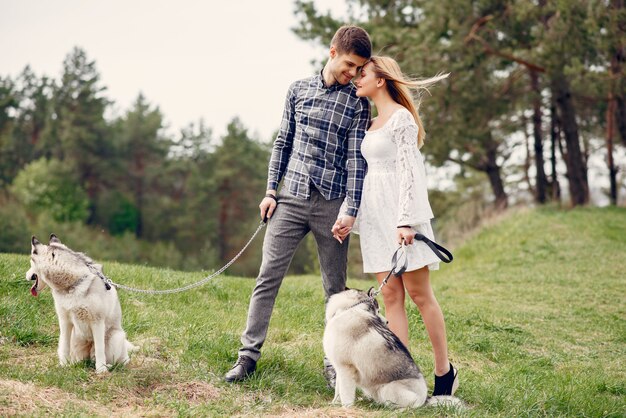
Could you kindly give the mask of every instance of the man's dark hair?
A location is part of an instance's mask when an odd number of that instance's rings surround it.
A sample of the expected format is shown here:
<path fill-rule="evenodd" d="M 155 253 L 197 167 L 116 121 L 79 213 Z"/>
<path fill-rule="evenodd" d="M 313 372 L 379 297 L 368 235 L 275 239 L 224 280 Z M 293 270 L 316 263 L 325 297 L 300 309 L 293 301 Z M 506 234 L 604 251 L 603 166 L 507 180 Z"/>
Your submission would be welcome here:
<path fill-rule="evenodd" d="M 371 56 L 371 51 L 372 47 L 370 38 L 367 32 L 361 27 L 350 25 L 339 27 L 334 35 L 331 42 L 331 46 L 334 46 L 337 51 L 342 54 L 348 54 L 352 53 L 364 58 L 369 59 Z"/>

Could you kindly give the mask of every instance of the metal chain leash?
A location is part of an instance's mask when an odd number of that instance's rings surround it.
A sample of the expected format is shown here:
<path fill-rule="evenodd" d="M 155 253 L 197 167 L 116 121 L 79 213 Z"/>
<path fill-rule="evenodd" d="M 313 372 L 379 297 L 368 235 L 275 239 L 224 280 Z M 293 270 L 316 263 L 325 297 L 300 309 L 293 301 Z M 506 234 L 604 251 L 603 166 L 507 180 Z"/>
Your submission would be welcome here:
<path fill-rule="evenodd" d="M 236 261 L 251 243 L 259 232 L 266 224 L 263 220 L 251 237 L 238 254 L 219 270 L 199 281 L 180 288 L 161 290 L 154 290 L 138 289 L 113 282 L 112 280 L 98 272 L 98 274 L 105 282 L 105 283 L 114 287 L 132 292 L 148 294 L 170 294 L 182 292 L 201 286 L 220 274 Z"/>

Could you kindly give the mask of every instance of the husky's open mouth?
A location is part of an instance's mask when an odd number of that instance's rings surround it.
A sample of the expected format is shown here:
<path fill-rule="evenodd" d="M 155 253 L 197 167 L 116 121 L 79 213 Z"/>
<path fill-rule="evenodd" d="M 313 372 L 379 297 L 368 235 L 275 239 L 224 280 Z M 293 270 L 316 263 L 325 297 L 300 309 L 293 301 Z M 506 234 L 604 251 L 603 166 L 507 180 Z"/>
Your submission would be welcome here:
<path fill-rule="evenodd" d="M 38 296 L 38 276 L 37 274 L 33 274 L 30 279 L 35 281 L 35 283 L 31 288 L 31 292 L 32 296 Z"/>

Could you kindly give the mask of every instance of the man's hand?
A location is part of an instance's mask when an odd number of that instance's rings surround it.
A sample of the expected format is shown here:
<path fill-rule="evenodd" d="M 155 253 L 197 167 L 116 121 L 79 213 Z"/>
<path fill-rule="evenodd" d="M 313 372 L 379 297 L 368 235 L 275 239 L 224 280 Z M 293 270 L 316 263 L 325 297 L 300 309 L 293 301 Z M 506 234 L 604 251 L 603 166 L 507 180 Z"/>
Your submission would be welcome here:
<path fill-rule="evenodd" d="M 273 214 L 276 207 L 277 203 L 276 199 L 271 197 L 264 197 L 259 206 L 261 219 L 265 220 L 266 216 L 268 221 Z M 266 194 L 270 194 L 276 196 L 276 190 L 267 190 Z"/>
<path fill-rule="evenodd" d="M 399 245 L 401 245 L 404 240 L 405 245 L 410 245 L 414 242 L 414 237 L 416 233 L 412 228 L 408 227 L 400 227 L 402 228 L 397 228 L 397 240 Z"/>
<path fill-rule="evenodd" d="M 356 218 L 351 216 L 343 216 L 338 218 L 331 230 L 333 237 L 342 243 L 351 231 L 354 224 Z"/>

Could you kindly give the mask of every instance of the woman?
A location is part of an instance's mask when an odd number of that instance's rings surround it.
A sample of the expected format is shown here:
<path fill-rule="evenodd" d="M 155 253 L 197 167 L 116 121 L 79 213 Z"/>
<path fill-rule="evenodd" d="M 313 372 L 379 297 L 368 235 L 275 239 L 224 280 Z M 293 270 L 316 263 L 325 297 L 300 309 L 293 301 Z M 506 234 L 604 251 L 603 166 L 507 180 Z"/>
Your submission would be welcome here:
<path fill-rule="evenodd" d="M 370 98 L 374 102 L 378 115 L 373 121 L 362 142 L 361 151 L 367 162 L 367 172 L 364 180 L 363 195 L 354 231 L 360 234 L 364 269 L 365 273 L 375 273 L 380 284 L 391 270 L 391 256 L 402 242 L 407 244 L 408 269 L 400 278 L 391 278 L 382 290 L 386 316 L 390 328 L 408 348 L 408 322 L 404 304 L 406 292 L 419 309 L 433 347 L 435 362 L 435 386 L 433 395 L 452 395 L 458 386 L 457 373 L 448 359 L 445 323 L 441 309 L 434 295 L 429 278 L 429 270 L 438 270 L 439 260 L 423 242 L 413 242 L 416 231 L 434 240 L 430 221 L 433 216 L 428 199 L 424 163 L 419 149 L 423 145 L 425 134 L 409 89 L 423 89 L 448 76 L 447 74 L 421 81 L 412 81 L 404 77 L 396 61 L 388 57 L 374 56 L 363 68 L 356 82 L 357 96 Z M 333 229 L 334 238 L 342 241 L 351 230 L 338 220 Z"/>

